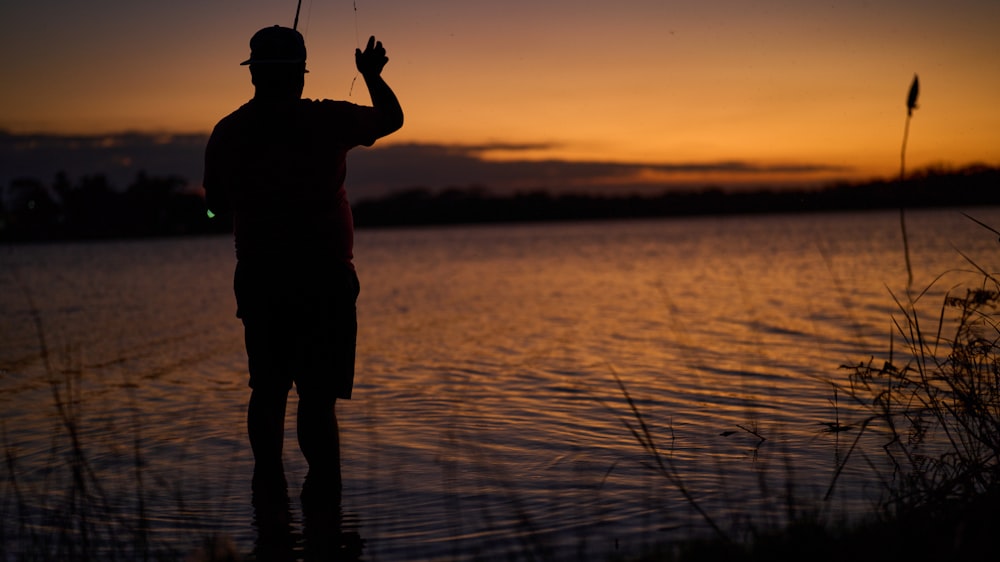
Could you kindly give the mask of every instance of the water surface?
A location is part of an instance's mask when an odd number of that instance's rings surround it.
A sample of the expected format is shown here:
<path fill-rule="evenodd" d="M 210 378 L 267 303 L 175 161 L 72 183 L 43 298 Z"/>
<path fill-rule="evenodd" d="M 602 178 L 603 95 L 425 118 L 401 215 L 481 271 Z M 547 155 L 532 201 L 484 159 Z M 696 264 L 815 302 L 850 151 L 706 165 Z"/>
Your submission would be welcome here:
<path fill-rule="evenodd" d="M 365 560 L 462 560 L 480 557 L 596 558 L 706 531 L 706 525 L 625 424 L 638 425 L 615 379 L 617 375 L 642 414 L 662 458 L 712 519 L 727 530 L 781 519 L 789 482 L 796 502 L 809 503 L 823 496 L 854 433 L 825 433 L 825 424 L 857 415 L 832 385 L 846 381 L 842 365 L 887 356 L 896 296 L 905 295 L 906 273 L 897 213 L 869 213 L 713 218 L 359 231 L 355 251 L 362 284 L 356 399 L 338 404 L 344 456 L 345 525 L 365 539 Z M 73 447 L 56 402 L 75 423 L 82 449 L 123 527 L 142 509 L 155 544 L 187 552 L 201 533 L 223 532 L 245 553 L 254 547 L 249 481 L 252 462 L 244 431 L 246 380 L 242 334 L 231 289 L 232 249 L 229 237 L 0 246 L 0 393 L 5 447 L 14 463 L 3 468 L 2 497 L 12 506 L 18 496 L 37 514 L 62 507 L 73 484 L 65 469 Z M 953 210 L 907 213 L 916 286 L 921 289 L 948 271 L 919 302 L 929 319 L 937 319 L 944 291 L 978 278 L 960 251 L 994 272 L 997 238 Z M 870 467 L 851 462 L 822 510 L 860 514 L 879 491 Z M 293 499 L 305 473 L 289 415 L 285 458 Z M 1000 224 L 1000 211 L 977 209 L 968 212 L 987 223 Z"/>

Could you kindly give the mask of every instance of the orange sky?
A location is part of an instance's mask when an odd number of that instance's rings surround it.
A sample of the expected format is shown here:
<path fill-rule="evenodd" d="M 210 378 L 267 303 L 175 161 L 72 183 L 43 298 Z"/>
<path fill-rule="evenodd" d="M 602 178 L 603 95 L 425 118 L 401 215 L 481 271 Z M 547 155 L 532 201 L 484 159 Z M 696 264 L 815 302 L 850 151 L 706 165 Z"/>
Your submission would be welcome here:
<path fill-rule="evenodd" d="M 535 148 L 486 152 L 488 158 L 544 158 L 661 164 L 737 161 L 774 165 L 814 165 L 835 168 L 818 174 L 776 173 L 774 181 L 898 174 L 907 89 L 915 72 L 921 79 L 920 105 L 911 124 L 907 158 L 909 169 L 937 163 L 1000 163 L 1000 41 L 996 33 L 1000 4 L 997 0 L 804 2 L 796 0 L 618 1 L 432 1 L 304 0 L 300 22 L 310 53 L 306 95 L 369 102 L 360 80 L 351 93 L 354 47 L 372 33 L 385 42 L 391 61 L 383 74 L 402 100 L 408 121 L 391 143 L 502 144 Z M 248 37 L 261 26 L 292 23 L 295 1 L 144 2 L 55 0 L 47 2 L 6 2 L 0 9 L 0 43 L 7 67 L 0 93 L 0 129 L 16 132 L 96 133 L 128 130 L 204 132 L 252 94 L 247 69 L 237 64 L 248 55 Z"/>

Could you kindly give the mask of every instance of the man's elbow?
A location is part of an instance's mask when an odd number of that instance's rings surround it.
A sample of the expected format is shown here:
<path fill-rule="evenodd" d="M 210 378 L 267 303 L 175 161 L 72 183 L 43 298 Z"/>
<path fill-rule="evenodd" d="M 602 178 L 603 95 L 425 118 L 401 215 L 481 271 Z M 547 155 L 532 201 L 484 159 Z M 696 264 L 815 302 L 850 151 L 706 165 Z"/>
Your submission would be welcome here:
<path fill-rule="evenodd" d="M 395 132 L 402 128 L 404 121 L 404 116 L 401 110 L 385 116 L 383 120 L 383 132 L 382 136 L 385 136 Z"/>

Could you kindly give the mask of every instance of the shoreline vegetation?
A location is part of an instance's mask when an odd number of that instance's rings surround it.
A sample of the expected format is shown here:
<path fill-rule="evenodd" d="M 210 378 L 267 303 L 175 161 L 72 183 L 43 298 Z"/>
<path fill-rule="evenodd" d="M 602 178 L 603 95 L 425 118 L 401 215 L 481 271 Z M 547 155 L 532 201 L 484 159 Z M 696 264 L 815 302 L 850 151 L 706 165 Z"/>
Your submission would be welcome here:
<path fill-rule="evenodd" d="M 940 302 L 929 296 L 954 280 L 945 272 L 922 290 L 890 295 L 896 306 L 886 360 L 871 358 L 852 365 L 842 365 L 847 379 L 832 381 L 834 393 L 860 407 L 861 417 L 829 425 L 829 431 L 845 434 L 851 444 L 839 462 L 823 501 L 803 500 L 792 492 L 781 500 L 788 503 L 786 522 L 775 526 L 748 524 L 740 540 L 718 531 L 713 535 L 661 545 L 646 554 L 614 560 L 627 562 L 856 561 L 904 560 L 913 562 L 949 560 L 993 561 L 1000 553 L 1000 417 L 1000 278 L 963 254 L 972 274 L 946 289 Z M 839 520 L 825 509 L 842 470 L 850 465 L 869 469 L 879 494 L 870 511 L 857 520 Z M 663 473 L 668 485 L 682 489 L 684 485 L 669 456 L 656 448 L 643 414 L 620 379 L 616 380 L 632 411 L 632 420 L 622 420 L 648 456 L 650 467 Z M 875 438 L 876 447 L 858 445 L 864 437 Z M 696 498 L 684 497 L 706 519 L 711 516 L 698 509 Z"/>
<path fill-rule="evenodd" d="M 904 181 L 879 179 L 853 183 L 838 183 L 815 189 L 764 189 L 749 191 L 727 191 L 718 187 L 680 191 L 672 190 L 653 195 L 624 194 L 620 195 L 555 194 L 542 190 L 499 195 L 482 186 L 442 188 L 416 187 L 399 191 L 378 199 L 361 199 L 353 204 L 356 228 L 619 219 L 775 213 L 793 213 L 1000 205 L 1000 167 L 973 165 L 961 168 L 929 167 L 908 175 Z M 151 237 L 230 232 L 230 222 L 223 217 L 208 218 L 201 191 L 192 190 L 181 176 L 149 176 L 142 171 L 124 190 L 112 185 L 104 175 L 84 176 L 75 181 L 60 172 L 49 185 L 31 177 L 12 180 L 0 195 L 0 242 L 19 242 Z"/>

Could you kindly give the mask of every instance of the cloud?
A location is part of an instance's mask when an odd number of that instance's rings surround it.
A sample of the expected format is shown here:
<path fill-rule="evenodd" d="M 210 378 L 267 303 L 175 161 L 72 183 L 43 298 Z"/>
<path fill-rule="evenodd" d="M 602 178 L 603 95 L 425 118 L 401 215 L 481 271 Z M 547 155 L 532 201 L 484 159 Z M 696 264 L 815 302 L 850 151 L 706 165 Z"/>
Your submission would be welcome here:
<path fill-rule="evenodd" d="M 728 160 L 709 162 L 637 162 L 581 161 L 527 158 L 528 153 L 536 154 L 559 147 L 543 144 L 500 143 L 465 145 L 418 143 L 397 144 L 381 143 L 370 149 L 360 148 L 349 153 L 348 187 L 354 199 L 376 198 L 395 191 L 417 187 L 433 189 L 478 186 L 499 194 L 540 189 L 558 192 L 645 192 L 710 185 L 730 187 L 790 184 L 799 186 L 819 178 L 850 174 L 847 168 L 811 163 L 765 163 Z M 83 175 L 104 174 L 114 186 L 126 187 L 141 170 L 152 176 L 179 175 L 193 187 L 199 187 L 203 170 L 203 155 L 207 134 L 170 134 L 124 133 L 109 135 L 77 136 L 0 133 L 0 185 L 6 185 L 14 178 L 31 177 L 48 182 L 61 170 L 73 180 Z"/>
<path fill-rule="evenodd" d="M 112 185 L 123 188 L 133 181 L 140 170 L 155 176 L 178 175 L 192 185 L 200 185 L 204 149 L 207 136 L 203 134 L 154 134 L 129 132 L 106 135 L 11 134 L 0 131 L 0 185 L 8 185 L 11 179 L 26 177 L 34 178 L 44 182 L 51 181 L 58 172 L 65 172 L 71 180 L 87 175 L 104 174 Z"/>
<path fill-rule="evenodd" d="M 811 163 L 760 163 L 731 160 L 708 162 L 622 162 L 516 158 L 517 153 L 553 148 L 545 145 L 488 144 L 479 145 L 416 144 L 391 144 L 382 148 L 356 151 L 351 155 L 349 181 L 364 195 L 376 195 L 406 187 L 425 187 L 429 188 L 483 186 L 497 193 L 540 189 L 559 192 L 594 192 L 612 190 L 619 192 L 662 191 L 666 189 L 700 187 L 709 184 L 730 187 L 773 185 L 800 185 L 812 183 L 816 176 L 848 175 L 851 170 L 845 167 Z M 499 151 L 507 155 L 502 159 L 489 156 Z"/>

